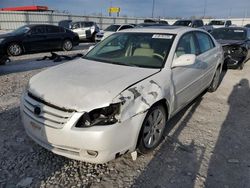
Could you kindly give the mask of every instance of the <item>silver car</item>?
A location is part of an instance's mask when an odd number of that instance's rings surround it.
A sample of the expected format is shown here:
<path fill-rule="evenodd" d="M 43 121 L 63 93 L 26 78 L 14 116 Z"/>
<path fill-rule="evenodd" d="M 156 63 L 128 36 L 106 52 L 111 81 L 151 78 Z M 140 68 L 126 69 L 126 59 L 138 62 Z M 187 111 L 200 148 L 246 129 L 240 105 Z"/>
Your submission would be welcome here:
<path fill-rule="evenodd" d="M 21 99 L 21 109 L 22 119 L 26 132 L 35 142 L 57 154 L 73 159 L 96 163 L 104 163 L 114 159 L 126 153 L 138 150 L 142 153 L 147 153 L 159 145 L 167 121 L 205 90 L 212 92 L 217 89 L 224 60 L 222 48 L 208 32 L 199 29 L 179 27 L 167 27 L 157 28 L 141 28 L 122 31 L 113 34 L 96 45 L 84 58 L 74 60 L 46 70 L 32 77 Z"/>
<path fill-rule="evenodd" d="M 96 33 L 100 32 L 99 31 L 99 28 L 95 22 L 87 21 L 81 21 L 77 22 L 72 22 L 70 26 L 70 29 L 74 32 L 78 34 L 80 40 L 86 40 L 84 39 L 90 40 L 94 42 L 95 40 Z"/>

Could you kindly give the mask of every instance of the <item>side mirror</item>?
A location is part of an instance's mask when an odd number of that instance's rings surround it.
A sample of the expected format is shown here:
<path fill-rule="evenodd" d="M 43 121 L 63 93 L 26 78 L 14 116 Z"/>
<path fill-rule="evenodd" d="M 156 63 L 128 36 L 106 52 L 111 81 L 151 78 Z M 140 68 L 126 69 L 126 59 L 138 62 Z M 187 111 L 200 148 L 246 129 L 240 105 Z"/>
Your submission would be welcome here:
<path fill-rule="evenodd" d="M 172 68 L 177 67 L 179 67 L 191 65 L 195 63 L 196 59 L 196 55 L 192 54 L 184 54 L 175 59 L 174 60 L 172 64 Z"/>

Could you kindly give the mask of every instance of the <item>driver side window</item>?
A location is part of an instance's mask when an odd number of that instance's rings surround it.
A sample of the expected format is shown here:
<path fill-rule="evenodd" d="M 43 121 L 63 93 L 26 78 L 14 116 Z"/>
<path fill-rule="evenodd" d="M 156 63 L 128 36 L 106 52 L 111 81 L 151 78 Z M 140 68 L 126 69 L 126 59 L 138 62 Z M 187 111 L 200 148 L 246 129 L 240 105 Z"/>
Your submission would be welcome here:
<path fill-rule="evenodd" d="M 175 54 L 175 58 L 177 58 L 181 56 L 181 55 L 188 54 L 194 54 L 196 55 L 198 51 L 198 50 L 195 40 L 193 33 L 188 33 L 181 37 L 181 39 L 179 41 Z"/>

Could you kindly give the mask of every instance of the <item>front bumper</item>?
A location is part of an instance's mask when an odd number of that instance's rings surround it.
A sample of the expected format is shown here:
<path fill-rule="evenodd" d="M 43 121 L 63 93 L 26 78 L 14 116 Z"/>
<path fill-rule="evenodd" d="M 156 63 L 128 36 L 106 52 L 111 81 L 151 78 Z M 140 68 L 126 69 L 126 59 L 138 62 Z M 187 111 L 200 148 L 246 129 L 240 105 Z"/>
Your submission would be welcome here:
<path fill-rule="evenodd" d="M 142 123 L 145 117 L 145 112 L 144 114 L 140 114 L 121 123 L 117 123 L 112 125 L 104 126 L 95 126 L 88 128 L 75 128 L 76 123 L 83 113 L 74 112 L 72 115 L 62 127 L 57 128 L 46 125 L 46 122 L 42 123 L 37 121 L 25 112 L 26 110 L 24 95 L 23 95 L 20 106 L 22 119 L 23 124 L 26 131 L 30 138 L 43 147 L 55 153 L 72 159 L 79 160 L 92 163 L 104 163 L 114 159 L 119 156 L 129 151 L 132 151 L 136 148 L 137 140 Z M 88 151 L 93 151 L 98 153 L 97 156 L 90 155 Z"/>
<path fill-rule="evenodd" d="M 97 34 L 95 38 L 95 41 L 100 42 L 102 40 L 103 36 L 104 35 L 99 35 Z"/>

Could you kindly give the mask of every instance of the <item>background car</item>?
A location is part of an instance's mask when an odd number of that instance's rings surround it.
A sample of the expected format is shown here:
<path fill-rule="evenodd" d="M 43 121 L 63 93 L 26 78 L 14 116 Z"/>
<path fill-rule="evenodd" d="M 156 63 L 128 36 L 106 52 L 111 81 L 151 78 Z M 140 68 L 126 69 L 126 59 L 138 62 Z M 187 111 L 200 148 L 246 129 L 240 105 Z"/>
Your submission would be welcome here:
<path fill-rule="evenodd" d="M 144 23 L 157 23 L 162 24 L 169 25 L 167 21 L 166 20 L 158 19 L 146 19 L 145 18 Z"/>
<path fill-rule="evenodd" d="M 95 37 L 97 33 L 98 33 L 100 29 L 99 28 L 95 22 L 87 21 L 81 21 L 79 22 L 72 22 L 70 26 L 70 29 L 74 32 L 78 34 L 80 40 L 86 40 L 84 39 L 91 40 L 93 42 L 95 41 Z"/>
<path fill-rule="evenodd" d="M 244 64 L 249 58 L 250 60 L 250 29 L 245 27 L 224 27 L 226 28 L 222 28 L 214 29 L 211 33 L 216 40 L 222 45 L 225 53 L 225 62 L 228 67 L 235 68 L 243 69 Z"/>
<path fill-rule="evenodd" d="M 181 19 L 183 20 L 178 20 L 172 25 L 177 26 L 186 26 L 190 27 L 197 28 L 204 26 L 203 20 L 199 19 L 188 19 L 190 20 L 186 19 Z"/>
<path fill-rule="evenodd" d="M 250 28 L 250 24 L 246 24 L 244 27 Z"/>
<path fill-rule="evenodd" d="M 96 42 L 98 42 L 102 40 L 112 34 L 118 31 L 126 29 L 134 28 L 134 26 L 129 24 L 115 24 L 108 26 L 104 31 L 100 31 L 100 32 L 96 34 Z"/>
<path fill-rule="evenodd" d="M 232 25 L 232 21 L 230 20 L 225 20 L 217 19 L 215 20 L 211 20 L 208 24 L 208 25 L 213 27 L 214 28 L 228 27 Z"/>
<path fill-rule="evenodd" d="M 204 25 L 203 20 L 201 19 L 180 19 L 182 20 L 178 20 L 172 25 L 177 26 L 183 26 L 197 28 L 203 29 L 209 32 L 213 29 L 211 26 Z"/>
<path fill-rule="evenodd" d="M 10 33 L 5 33 L 7 34 L 0 35 L 0 48 L 10 56 L 17 56 L 26 53 L 46 51 L 50 51 L 60 49 L 67 51 L 71 51 L 73 47 L 79 44 L 79 39 L 77 35 L 71 31 L 64 28 L 58 26 L 41 24 L 42 25 L 26 25 L 19 28 Z"/>

